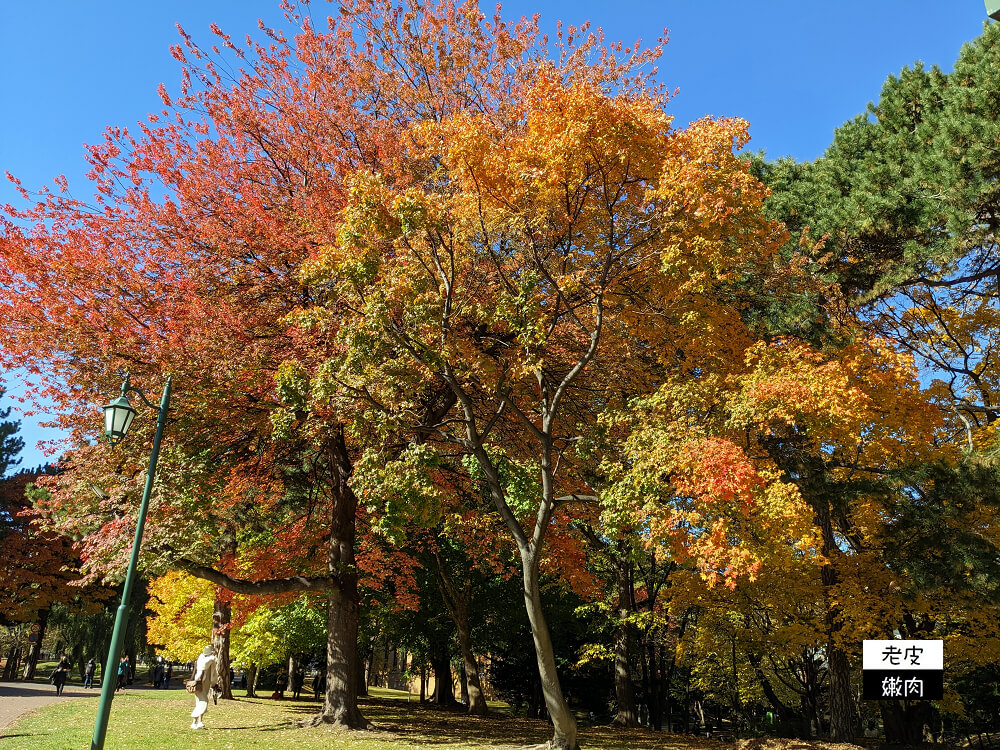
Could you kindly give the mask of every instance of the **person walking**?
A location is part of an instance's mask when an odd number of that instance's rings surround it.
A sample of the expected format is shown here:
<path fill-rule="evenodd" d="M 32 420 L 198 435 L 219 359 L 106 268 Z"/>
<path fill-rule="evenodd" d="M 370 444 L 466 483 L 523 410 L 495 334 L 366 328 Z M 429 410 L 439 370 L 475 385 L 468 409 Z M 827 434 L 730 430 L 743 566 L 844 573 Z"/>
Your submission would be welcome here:
<path fill-rule="evenodd" d="M 56 696 L 61 695 L 64 687 L 69 675 L 71 665 L 67 657 L 63 655 L 56 667 L 52 677 L 52 681 L 56 688 Z"/>
<path fill-rule="evenodd" d="M 88 662 L 85 668 L 84 679 L 84 688 L 89 688 L 93 687 L 96 665 L 95 659 L 91 658 Z"/>
<path fill-rule="evenodd" d="M 324 700 L 326 689 L 326 675 L 325 666 L 322 663 L 314 678 L 312 683 L 314 696 L 320 700 Z"/>
<path fill-rule="evenodd" d="M 169 683 L 172 678 L 173 674 L 173 667 L 172 663 L 168 663 L 164 671 L 163 682 L 162 688 L 169 688 Z"/>
<path fill-rule="evenodd" d="M 193 720 L 190 729 L 204 729 L 203 717 L 207 709 L 211 690 L 213 690 L 218 678 L 218 666 L 213 645 L 207 645 L 203 650 L 196 663 L 193 679 L 194 685 L 195 706 L 191 714 Z"/>
<path fill-rule="evenodd" d="M 122 655 L 118 666 L 116 692 L 123 691 L 125 688 L 129 673 L 129 663 L 127 655 Z"/>

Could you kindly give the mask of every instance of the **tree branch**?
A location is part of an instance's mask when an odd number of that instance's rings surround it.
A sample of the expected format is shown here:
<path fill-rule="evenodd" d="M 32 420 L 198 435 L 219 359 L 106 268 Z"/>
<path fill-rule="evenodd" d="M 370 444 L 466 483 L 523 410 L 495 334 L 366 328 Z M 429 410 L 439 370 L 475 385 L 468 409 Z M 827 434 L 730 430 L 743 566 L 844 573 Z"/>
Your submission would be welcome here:
<path fill-rule="evenodd" d="M 284 593 L 299 591 L 328 591 L 338 584 L 332 576 L 314 577 L 298 576 L 255 581 L 234 578 L 222 572 L 186 559 L 182 559 L 175 562 L 179 568 L 194 576 L 211 582 L 236 593 L 247 595 L 262 595 Z"/>

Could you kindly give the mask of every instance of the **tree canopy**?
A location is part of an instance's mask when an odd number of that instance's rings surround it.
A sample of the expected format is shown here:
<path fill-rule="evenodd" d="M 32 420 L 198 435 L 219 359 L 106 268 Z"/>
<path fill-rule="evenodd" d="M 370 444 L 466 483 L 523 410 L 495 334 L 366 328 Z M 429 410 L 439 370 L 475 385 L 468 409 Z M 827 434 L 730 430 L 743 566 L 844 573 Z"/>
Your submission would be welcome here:
<path fill-rule="evenodd" d="M 31 396 L 54 400 L 73 447 L 33 490 L 1 484 L 3 537 L 46 569 L 79 559 L 66 584 L 117 582 L 125 566 L 149 443 L 150 414 L 141 412 L 126 442 L 103 445 L 93 411 L 125 374 L 149 391 L 172 375 L 175 392 L 140 564 L 151 585 L 148 641 L 170 658 L 190 659 L 208 635 L 248 670 L 325 655 L 322 721 L 364 729 L 357 693 L 372 679 L 436 677 L 436 701 L 451 702 L 453 668 L 471 713 L 485 713 L 489 693 L 552 721 L 552 747 L 578 748 L 577 714 L 583 706 L 621 724 L 679 730 L 724 715 L 729 728 L 853 739 L 876 710 L 856 700 L 861 639 L 900 637 L 945 639 L 949 679 L 941 704 L 882 702 L 879 713 L 887 740 L 913 743 L 941 711 L 961 722 L 982 714 L 983 698 L 960 692 L 996 658 L 998 514 L 997 203 L 1000 25 L 965 47 L 952 74 L 916 66 L 889 78 L 877 103 L 839 129 L 823 158 L 805 164 L 747 154 L 748 123 L 710 116 L 680 127 L 654 68 L 663 47 L 610 43 L 587 25 L 543 37 L 536 18 L 510 23 L 469 4 L 344 0 L 324 25 L 289 4 L 289 32 L 264 27 L 267 41 L 237 44 L 216 27 L 214 48 L 185 35 L 173 50 L 183 75 L 179 93 L 161 89 L 163 108 L 133 129 L 112 127 L 88 153 L 94 198 L 78 201 L 62 178 L 25 207 L 5 206 L 0 251 L 0 367 L 26 368 L 36 380 Z M 0 477 L 15 465 L 16 426 L 0 420 Z M 65 593 L 37 602 L 0 586 L 0 596 L 28 607 L 4 618 L 19 622 Z M 538 678 L 515 680 L 532 661 Z"/>

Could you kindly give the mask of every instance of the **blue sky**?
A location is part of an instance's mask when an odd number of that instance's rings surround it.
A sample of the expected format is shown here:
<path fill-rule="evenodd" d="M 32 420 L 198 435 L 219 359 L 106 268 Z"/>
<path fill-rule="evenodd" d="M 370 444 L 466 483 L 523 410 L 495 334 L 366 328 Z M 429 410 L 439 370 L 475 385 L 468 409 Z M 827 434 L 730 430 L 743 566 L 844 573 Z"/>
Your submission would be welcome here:
<path fill-rule="evenodd" d="M 985 16 L 983 0 L 755 0 L 619 0 L 610 3 L 593 0 L 517 0 L 503 5 L 506 18 L 539 12 L 543 30 L 553 31 L 557 19 L 574 24 L 589 19 L 612 39 L 653 41 L 665 26 L 671 38 L 660 66 L 660 80 L 679 91 L 670 108 L 680 124 L 707 114 L 742 116 L 751 123 L 752 149 L 765 149 L 769 155 L 813 159 L 822 154 L 835 128 L 877 98 L 885 77 L 918 60 L 950 69 L 963 43 L 979 35 Z M 175 23 L 206 44 L 211 38 L 207 27 L 214 21 L 237 40 L 256 30 L 258 17 L 273 26 L 283 23 L 278 0 L 171 0 L 167 2 L 39 0 L 0 3 L 0 172 L 11 171 L 30 190 L 64 173 L 77 197 L 89 195 L 84 178 L 83 144 L 97 142 L 106 125 L 132 125 L 159 108 L 158 83 L 175 92 L 180 70 L 168 50 L 178 39 Z M 46 434 L 33 418 L 25 418 L 21 431 L 28 445 L 22 455 L 25 467 L 43 462 L 43 456 L 33 445 Z M 0 204 L 19 200 L 5 180 L 0 185 Z M 322 1 L 313 3 L 313 16 L 325 16 L 334 6 Z M 13 395 L 19 387 L 14 378 L 7 386 Z"/>

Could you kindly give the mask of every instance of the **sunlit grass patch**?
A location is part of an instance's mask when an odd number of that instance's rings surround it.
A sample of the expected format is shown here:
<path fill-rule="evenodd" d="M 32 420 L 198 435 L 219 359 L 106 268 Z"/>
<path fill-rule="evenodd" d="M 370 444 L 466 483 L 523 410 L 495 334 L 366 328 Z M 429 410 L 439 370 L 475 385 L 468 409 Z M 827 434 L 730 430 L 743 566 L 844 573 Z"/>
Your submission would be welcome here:
<path fill-rule="evenodd" d="M 550 737 L 550 727 L 544 722 L 495 713 L 492 717 L 478 718 L 419 704 L 414 696 L 408 703 L 406 692 L 371 689 L 372 695 L 361 701 L 362 712 L 377 728 L 370 732 L 346 732 L 327 726 L 303 728 L 297 724 L 318 711 L 317 700 L 279 701 L 268 698 L 239 699 L 211 705 L 205 717 L 206 730 L 189 730 L 192 701 L 183 690 L 133 690 L 115 697 L 106 742 L 107 750 L 273 750 L 284 748 L 339 750 L 416 750 L 436 747 L 475 750 L 505 750 L 543 742 Z M 76 699 L 39 709 L 0 733 L 2 750 L 78 750 L 89 746 L 97 704 L 96 699 Z M 721 744 L 639 730 L 622 731 L 605 726 L 581 730 L 582 746 L 612 750 L 651 750 L 655 748 L 718 748 Z"/>

